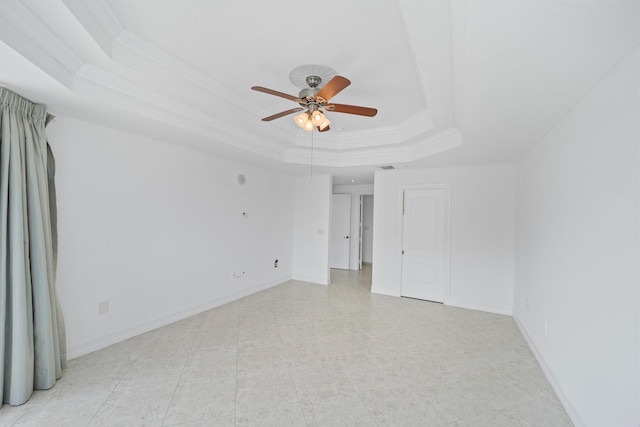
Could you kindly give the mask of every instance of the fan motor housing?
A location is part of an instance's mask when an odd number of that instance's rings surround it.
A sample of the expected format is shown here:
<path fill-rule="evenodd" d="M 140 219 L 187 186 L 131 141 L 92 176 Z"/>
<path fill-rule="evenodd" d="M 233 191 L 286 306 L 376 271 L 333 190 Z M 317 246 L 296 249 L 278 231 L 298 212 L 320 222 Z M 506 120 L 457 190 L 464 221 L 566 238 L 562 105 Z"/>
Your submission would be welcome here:
<path fill-rule="evenodd" d="M 317 88 L 313 88 L 309 87 L 311 88 L 302 89 L 299 93 L 299 97 L 302 102 L 298 103 L 302 106 L 307 106 L 311 103 L 316 103 L 315 101 L 315 97 L 316 93 L 320 90 Z"/>

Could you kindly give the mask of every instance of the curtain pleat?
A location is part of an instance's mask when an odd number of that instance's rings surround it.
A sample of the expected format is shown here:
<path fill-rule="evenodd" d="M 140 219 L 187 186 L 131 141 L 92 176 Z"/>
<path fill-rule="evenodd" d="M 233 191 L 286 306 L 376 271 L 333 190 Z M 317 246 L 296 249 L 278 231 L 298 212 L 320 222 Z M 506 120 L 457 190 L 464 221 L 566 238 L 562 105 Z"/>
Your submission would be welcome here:
<path fill-rule="evenodd" d="M 50 194 L 53 176 L 48 164 L 50 155 L 45 133 L 47 114 L 43 105 L 35 104 L 4 88 L 0 88 L 0 295 L 0 330 L 3 335 L 0 341 L 0 360 L 4 363 L 1 375 L 2 389 L 2 402 L 17 405 L 27 402 L 34 389 L 50 389 L 62 373 L 66 358 L 64 328 L 55 290 L 57 234 L 51 214 L 55 206 L 55 194 Z"/>

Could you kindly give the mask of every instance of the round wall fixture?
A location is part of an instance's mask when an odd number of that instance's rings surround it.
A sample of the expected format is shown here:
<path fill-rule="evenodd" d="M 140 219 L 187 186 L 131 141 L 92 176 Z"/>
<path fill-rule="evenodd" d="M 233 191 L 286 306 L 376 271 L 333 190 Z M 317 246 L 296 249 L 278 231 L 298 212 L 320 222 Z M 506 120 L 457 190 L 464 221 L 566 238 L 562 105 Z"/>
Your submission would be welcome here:
<path fill-rule="evenodd" d="M 241 174 L 239 174 L 237 178 L 237 180 L 240 185 L 244 185 L 246 183 L 246 179 L 245 175 Z"/>

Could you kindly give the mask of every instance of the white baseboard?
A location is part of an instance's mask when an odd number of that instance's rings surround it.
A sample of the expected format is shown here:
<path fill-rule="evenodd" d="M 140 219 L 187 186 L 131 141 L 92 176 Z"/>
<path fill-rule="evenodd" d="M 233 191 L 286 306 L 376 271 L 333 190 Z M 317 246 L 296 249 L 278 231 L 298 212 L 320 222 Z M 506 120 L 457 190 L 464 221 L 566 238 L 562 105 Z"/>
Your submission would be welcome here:
<path fill-rule="evenodd" d="M 67 359 L 70 360 L 101 349 L 122 341 L 181 320 L 239 299 L 278 285 L 290 280 L 292 276 L 286 276 L 254 287 L 230 294 L 198 306 L 183 310 L 110 334 L 106 336 L 77 345 L 69 347 L 67 353 Z"/>
<path fill-rule="evenodd" d="M 330 281 L 326 278 L 303 275 L 295 274 L 293 276 L 293 280 L 301 281 L 311 283 L 323 285 L 328 285 Z"/>
<path fill-rule="evenodd" d="M 585 426 L 585 424 L 569 399 L 568 399 L 563 390 L 545 359 L 539 350 L 538 350 L 533 341 L 515 314 L 512 316 L 529 347 L 537 360 L 547 379 L 551 385 L 575 427 L 580 427 Z"/>
<path fill-rule="evenodd" d="M 447 305 L 459 308 L 470 309 L 475 310 L 497 314 L 512 316 L 512 309 L 507 309 L 497 308 L 480 304 L 472 304 L 460 303 L 453 301 L 444 303 Z"/>
<path fill-rule="evenodd" d="M 371 291 L 372 294 L 382 295 L 396 297 L 400 297 L 402 296 L 396 293 L 382 292 L 372 288 Z"/>

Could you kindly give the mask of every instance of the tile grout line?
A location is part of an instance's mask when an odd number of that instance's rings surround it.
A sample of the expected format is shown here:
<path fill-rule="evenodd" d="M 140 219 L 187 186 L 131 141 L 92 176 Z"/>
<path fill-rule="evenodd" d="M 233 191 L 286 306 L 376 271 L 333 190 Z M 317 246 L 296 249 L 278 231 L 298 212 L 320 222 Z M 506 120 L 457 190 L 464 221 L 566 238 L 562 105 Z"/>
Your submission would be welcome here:
<path fill-rule="evenodd" d="M 194 336 L 189 350 L 186 355 L 187 359 L 182 367 L 178 380 L 172 394 L 171 398 L 168 403 L 163 417 L 160 426 L 164 426 L 165 424 L 166 418 L 173 402 L 175 398 L 176 393 L 183 375 L 186 368 L 187 361 L 188 361 L 194 349 L 194 348 L 198 333 L 200 332 L 201 326 L 200 324 L 198 327 L 198 332 Z M 199 322 L 203 324 L 203 321 Z"/>
<path fill-rule="evenodd" d="M 133 367 L 136 361 L 132 361 L 128 368 L 112 388 L 100 406 L 93 415 L 86 425 L 87 427 L 91 425 L 91 424 L 96 418 L 106 403 L 116 390 L 122 381 Z"/>
<path fill-rule="evenodd" d="M 301 404 L 300 394 L 297 387 L 291 371 L 292 364 L 288 353 L 285 348 L 284 342 L 282 338 L 281 332 L 278 328 L 278 338 L 283 349 L 285 353 L 285 357 L 287 362 L 287 371 L 293 384 L 294 388 L 296 392 L 297 402 L 299 408 L 302 413 L 306 425 L 309 426 L 310 424 L 304 411 Z M 272 307 L 272 312 L 275 316 L 275 314 Z"/>
<path fill-rule="evenodd" d="M 238 303 L 237 324 L 236 349 L 236 362 L 235 385 L 234 412 L 234 426 L 237 426 L 238 418 L 238 380 L 239 382 L 238 374 L 240 347 L 240 327 L 241 307 Z"/>
<path fill-rule="evenodd" d="M 351 378 L 344 370 L 344 369 L 339 362 L 338 366 L 348 380 L 355 393 L 365 409 L 366 409 L 371 418 L 376 424 L 376 426 L 380 426 L 377 419 L 375 417 L 369 408 L 364 401 L 360 393 L 358 388 L 353 382 Z"/>

